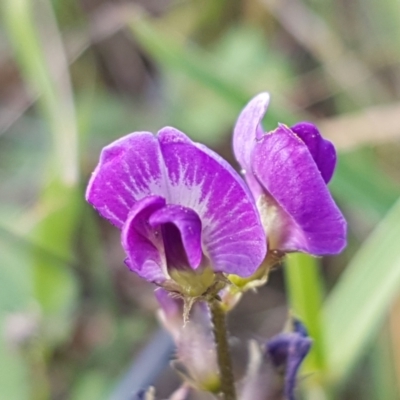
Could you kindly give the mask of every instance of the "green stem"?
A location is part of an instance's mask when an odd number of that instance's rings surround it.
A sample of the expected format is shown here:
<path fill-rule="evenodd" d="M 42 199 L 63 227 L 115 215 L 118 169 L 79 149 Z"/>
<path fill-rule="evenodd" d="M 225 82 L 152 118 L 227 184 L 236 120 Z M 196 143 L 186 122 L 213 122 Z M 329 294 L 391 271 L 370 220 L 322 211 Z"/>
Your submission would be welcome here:
<path fill-rule="evenodd" d="M 214 298 L 209 300 L 208 304 L 210 309 L 217 352 L 217 359 L 220 373 L 221 385 L 221 390 L 224 400 L 236 400 L 236 396 L 230 351 L 228 343 L 225 317 L 225 313 L 222 308 L 218 300 Z"/>
<path fill-rule="evenodd" d="M 321 318 L 321 306 L 323 302 L 323 282 L 319 262 L 317 258 L 304 254 L 296 253 L 287 256 L 285 270 L 285 277 L 289 298 L 290 306 L 296 316 L 300 318 L 307 328 L 311 337 L 314 341 L 310 353 L 305 361 L 305 366 L 308 373 L 323 372 L 325 368 L 325 362 L 323 328 Z"/>

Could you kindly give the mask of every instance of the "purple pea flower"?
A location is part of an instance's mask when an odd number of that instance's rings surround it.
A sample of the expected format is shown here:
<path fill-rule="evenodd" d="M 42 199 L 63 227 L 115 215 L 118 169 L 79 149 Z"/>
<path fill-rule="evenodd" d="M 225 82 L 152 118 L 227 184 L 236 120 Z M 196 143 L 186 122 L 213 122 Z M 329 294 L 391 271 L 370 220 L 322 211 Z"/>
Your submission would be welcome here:
<path fill-rule="evenodd" d="M 149 132 L 134 132 L 112 143 L 103 149 L 99 163 L 92 176 L 87 189 L 86 199 L 99 213 L 122 231 L 122 245 L 127 255 L 126 265 L 144 279 L 192 298 L 200 296 L 215 283 L 215 272 L 249 276 L 258 268 L 266 253 L 265 236 L 255 204 L 243 181 L 226 161 L 203 145 L 191 141 L 185 134 L 171 127 L 164 127 L 156 136 Z"/>
<path fill-rule="evenodd" d="M 245 177 L 259 209 L 264 227 L 267 232 L 269 250 L 276 250 L 285 252 L 298 251 L 319 255 L 339 253 L 346 246 L 346 221 L 334 201 L 327 186 L 334 172 L 336 161 L 336 152 L 332 143 L 322 138 L 317 128 L 309 122 L 302 122 L 290 127 L 281 124 L 273 131 L 264 133 L 261 123 L 269 103 L 269 93 L 261 93 L 251 100 L 239 116 L 234 132 L 233 145 L 235 155 L 243 170 Z"/>

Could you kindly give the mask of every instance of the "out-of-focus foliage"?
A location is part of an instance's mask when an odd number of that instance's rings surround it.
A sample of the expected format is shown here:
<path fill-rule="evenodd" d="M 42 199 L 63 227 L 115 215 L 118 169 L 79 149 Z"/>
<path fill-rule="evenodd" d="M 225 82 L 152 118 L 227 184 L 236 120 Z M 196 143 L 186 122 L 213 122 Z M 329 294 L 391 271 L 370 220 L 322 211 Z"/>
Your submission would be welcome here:
<path fill-rule="evenodd" d="M 285 271 L 290 308 L 304 320 L 314 338 L 314 348 L 305 364 L 302 386 L 306 399 L 397 399 L 400 392 L 400 320 L 397 316 L 400 290 L 399 204 L 400 190 L 400 46 L 400 3 L 396 0 L 373 1 L 239 0 L 128 1 L 123 3 L 106 0 L 3 0 L 1 4 L 0 64 L 0 399 L 107 399 L 150 331 L 155 328 L 152 288 L 141 282 L 123 266 L 117 231 L 102 223 L 84 201 L 84 189 L 102 146 L 133 130 L 155 130 L 170 124 L 212 147 L 232 162 L 230 135 L 239 110 L 254 94 L 268 89 L 273 102 L 264 122 L 266 129 L 273 129 L 278 121 L 289 124 L 306 118 L 329 128 L 329 137 L 340 149 L 337 172 L 330 187 L 349 220 L 349 247 L 341 257 L 319 260 L 301 256 L 290 257 Z M 242 338 L 276 334 L 287 311 L 283 298 L 284 286 L 277 271 L 264 291 L 237 311 L 250 320 L 233 329 Z M 372 114 L 384 116 L 371 129 Z M 358 138 L 356 144 L 348 148 L 348 137 Z M 349 117 L 351 129 L 339 122 Z"/>

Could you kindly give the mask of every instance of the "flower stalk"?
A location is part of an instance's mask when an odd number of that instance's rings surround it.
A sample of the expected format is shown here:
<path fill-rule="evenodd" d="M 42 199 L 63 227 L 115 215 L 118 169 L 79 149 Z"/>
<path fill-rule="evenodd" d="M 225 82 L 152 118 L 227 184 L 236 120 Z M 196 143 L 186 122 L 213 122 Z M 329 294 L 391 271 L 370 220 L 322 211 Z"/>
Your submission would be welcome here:
<path fill-rule="evenodd" d="M 208 301 L 213 326 L 214 338 L 216 346 L 218 366 L 219 368 L 221 385 L 220 389 L 224 400 L 236 400 L 236 395 L 231 358 L 228 341 L 227 334 L 225 313 L 218 299 L 213 298 Z"/>

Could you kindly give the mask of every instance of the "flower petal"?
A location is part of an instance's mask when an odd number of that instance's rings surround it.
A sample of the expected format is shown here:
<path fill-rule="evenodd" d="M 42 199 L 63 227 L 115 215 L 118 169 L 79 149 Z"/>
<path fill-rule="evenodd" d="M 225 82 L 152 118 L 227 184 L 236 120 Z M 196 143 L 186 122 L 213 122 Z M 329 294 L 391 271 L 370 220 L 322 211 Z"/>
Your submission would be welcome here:
<path fill-rule="evenodd" d="M 202 225 L 199 217 L 196 212 L 189 208 L 173 204 L 171 204 L 157 210 L 150 217 L 149 222 L 152 227 L 160 227 L 162 232 L 166 257 L 167 261 L 167 265 L 176 268 L 185 268 L 188 263 L 194 270 L 200 265 L 202 258 L 202 252 L 201 237 Z"/>
<path fill-rule="evenodd" d="M 101 154 L 99 163 L 92 176 L 87 189 L 86 196 L 87 201 L 93 205 L 101 215 L 119 228 L 123 226 L 133 205 L 139 200 L 146 196 L 153 194 L 162 195 L 165 190 L 163 186 L 162 161 L 158 142 L 156 137 L 148 132 L 135 132 L 116 141 L 104 148 Z"/>
<path fill-rule="evenodd" d="M 346 222 L 332 198 L 326 185 L 307 147 L 301 139 L 285 126 L 280 126 L 277 130 L 264 136 L 257 144 L 253 153 L 253 172 L 259 181 L 278 204 L 286 224 L 286 231 L 279 249 L 289 251 L 302 251 L 317 255 L 338 253 L 343 249 L 346 243 Z"/>
<path fill-rule="evenodd" d="M 307 146 L 325 182 L 327 183 L 331 180 L 336 164 L 336 151 L 334 146 L 330 141 L 323 138 L 315 125 L 308 122 L 300 122 L 290 128 Z"/>
<path fill-rule="evenodd" d="M 251 154 L 255 144 L 256 139 L 258 139 L 262 136 L 263 131 L 260 125 L 268 107 L 270 99 L 269 93 L 265 92 L 256 96 L 248 103 L 239 116 L 234 129 L 233 146 L 235 156 L 242 168 L 246 170 L 246 171 L 251 169 Z"/>
<path fill-rule="evenodd" d="M 203 228 L 202 235 L 203 251 L 210 260 L 213 270 L 245 276 L 251 275 L 261 263 L 266 253 L 266 240 L 259 216 L 250 193 L 242 180 L 229 164 L 216 154 L 204 146 L 191 142 L 189 138 L 181 132 L 173 128 L 168 127 L 161 130 L 158 135 L 166 169 L 166 176 L 169 181 L 168 203 L 181 205 L 192 209 L 198 214 L 202 222 Z"/>
<path fill-rule="evenodd" d="M 126 263 L 130 269 L 146 280 L 157 283 L 163 282 L 167 277 L 165 260 L 163 256 L 163 244 L 160 230 L 149 225 L 149 218 L 155 212 L 165 206 L 166 203 L 164 198 L 157 196 L 149 196 L 136 202 L 128 216 L 127 220 L 123 226 L 121 239 L 123 247 L 128 256 Z"/>

